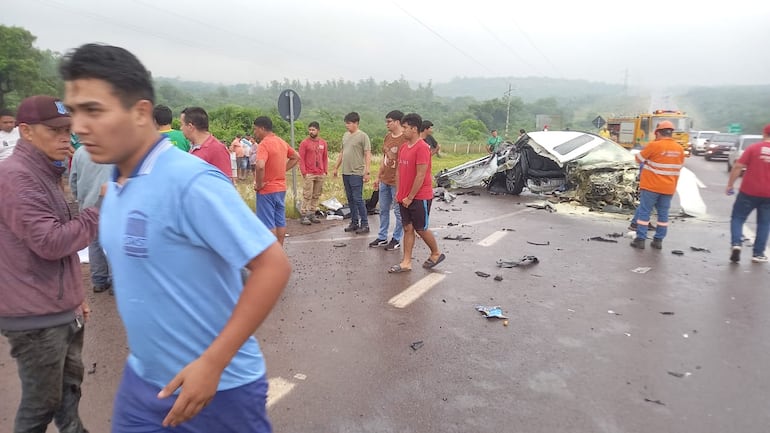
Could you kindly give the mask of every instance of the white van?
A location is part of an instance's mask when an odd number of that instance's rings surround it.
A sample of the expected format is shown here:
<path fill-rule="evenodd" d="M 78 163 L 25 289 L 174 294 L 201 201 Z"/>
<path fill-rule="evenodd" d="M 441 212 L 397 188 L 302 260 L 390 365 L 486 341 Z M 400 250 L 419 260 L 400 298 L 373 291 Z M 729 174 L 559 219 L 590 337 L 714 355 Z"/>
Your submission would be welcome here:
<path fill-rule="evenodd" d="M 706 141 L 711 138 L 714 134 L 718 134 L 720 131 L 692 131 L 691 133 L 690 140 L 692 152 L 695 155 L 701 155 L 705 154 L 706 148 Z"/>

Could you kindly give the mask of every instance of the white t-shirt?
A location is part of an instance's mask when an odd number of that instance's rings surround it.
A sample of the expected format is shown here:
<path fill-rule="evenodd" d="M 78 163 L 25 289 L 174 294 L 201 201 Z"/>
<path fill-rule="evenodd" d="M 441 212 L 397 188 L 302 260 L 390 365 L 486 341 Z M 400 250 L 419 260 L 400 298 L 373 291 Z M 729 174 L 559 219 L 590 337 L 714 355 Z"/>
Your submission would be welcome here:
<path fill-rule="evenodd" d="M 20 137 L 18 127 L 15 127 L 11 132 L 7 132 L 0 130 L 0 161 L 1 161 L 9 157 L 12 153 L 17 141 Z"/>

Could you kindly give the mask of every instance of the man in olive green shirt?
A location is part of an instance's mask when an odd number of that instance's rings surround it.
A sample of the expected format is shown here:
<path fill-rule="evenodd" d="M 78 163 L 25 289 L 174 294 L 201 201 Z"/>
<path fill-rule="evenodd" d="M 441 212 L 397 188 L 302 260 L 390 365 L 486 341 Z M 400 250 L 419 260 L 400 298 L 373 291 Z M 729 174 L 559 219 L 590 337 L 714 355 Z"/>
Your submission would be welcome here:
<path fill-rule="evenodd" d="M 158 131 L 162 134 L 166 135 L 169 139 L 176 147 L 185 152 L 189 152 L 190 148 L 190 143 L 180 130 L 171 129 L 172 116 L 172 112 L 170 108 L 164 105 L 157 105 L 153 111 L 153 115 Z"/>
<path fill-rule="evenodd" d="M 368 135 L 359 129 L 360 115 L 354 111 L 345 116 L 344 120 L 346 125 L 347 132 L 343 135 L 341 151 L 333 173 L 334 178 L 338 176 L 338 169 L 342 166 L 343 183 L 351 213 L 351 221 L 349 226 L 344 229 L 345 232 L 354 232 L 358 234 L 366 234 L 370 231 L 367 212 L 363 196 L 363 187 L 369 180 L 371 156 L 371 144 Z"/>

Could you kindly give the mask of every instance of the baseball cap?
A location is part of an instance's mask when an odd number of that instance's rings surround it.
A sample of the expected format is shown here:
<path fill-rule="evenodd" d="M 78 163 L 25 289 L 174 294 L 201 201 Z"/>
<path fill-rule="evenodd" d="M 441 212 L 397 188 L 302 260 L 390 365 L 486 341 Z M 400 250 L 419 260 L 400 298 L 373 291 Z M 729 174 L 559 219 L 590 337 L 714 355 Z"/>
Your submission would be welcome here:
<path fill-rule="evenodd" d="M 766 136 L 770 136 L 770 123 L 763 128 L 763 134 Z"/>
<path fill-rule="evenodd" d="M 62 101 L 54 97 L 42 95 L 25 98 L 21 103 L 17 111 L 16 122 L 17 125 L 24 123 L 31 125 L 38 124 L 42 124 L 56 128 L 68 126 L 71 124 L 71 117 Z"/>

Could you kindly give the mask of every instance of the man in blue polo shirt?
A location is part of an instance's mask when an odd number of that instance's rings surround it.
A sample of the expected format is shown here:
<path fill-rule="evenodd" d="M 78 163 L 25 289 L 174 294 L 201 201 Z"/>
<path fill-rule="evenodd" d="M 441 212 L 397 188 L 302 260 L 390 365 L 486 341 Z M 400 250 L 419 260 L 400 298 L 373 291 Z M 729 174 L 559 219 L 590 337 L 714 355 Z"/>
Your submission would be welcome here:
<path fill-rule="evenodd" d="M 267 386 L 264 359 L 253 333 L 266 317 L 288 281 L 291 268 L 281 247 L 241 199 L 229 179 L 220 171 L 195 156 L 174 151 L 172 143 L 156 131 L 153 121 L 154 92 L 150 74 L 134 55 L 119 47 L 87 44 L 66 55 L 60 68 L 65 84 L 65 102 L 72 112 L 73 128 L 96 163 L 115 163 L 116 169 L 102 207 L 99 236 L 111 265 L 117 306 L 126 329 L 130 352 L 116 398 L 112 420 L 112 433 L 167 431 L 168 426 L 179 432 L 271 432 L 265 409 Z M 243 285 L 240 270 L 246 266 L 252 273 Z"/>

